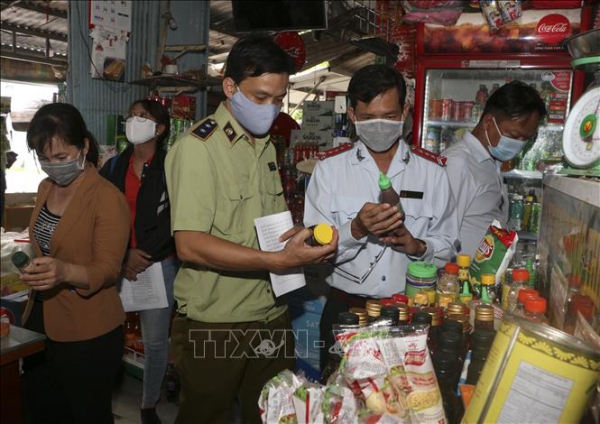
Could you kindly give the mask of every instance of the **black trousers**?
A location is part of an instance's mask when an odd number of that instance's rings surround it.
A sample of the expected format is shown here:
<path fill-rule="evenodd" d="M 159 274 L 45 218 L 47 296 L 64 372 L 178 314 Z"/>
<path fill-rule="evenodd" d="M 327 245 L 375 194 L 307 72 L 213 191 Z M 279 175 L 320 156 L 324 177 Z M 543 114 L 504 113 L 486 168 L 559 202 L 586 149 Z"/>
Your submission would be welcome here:
<path fill-rule="evenodd" d="M 112 406 L 112 395 L 122 363 L 124 336 L 122 326 L 118 327 L 111 331 L 94 339 L 74 342 L 58 342 L 47 339 L 45 351 L 24 359 L 23 368 L 25 417 L 27 423 L 86 424 L 100 424 L 113 423 Z M 34 307 L 25 327 L 34 331 L 43 332 L 43 302 L 35 301 Z"/>
<path fill-rule="evenodd" d="M 262 424 L 258 404 L 259 397 L 263 387 L 267 381 L 285 369 L 293 370 L 295 362 L 294 339 L 289 314 L 285 313 L 269 322 L 215 323 L 200 322 L 188 319 L 184 316 L 178 316 L 174 319 L 171 336 L 171 343 L 175 368 L 180 376 L 181 390 L 179 397 L 179 408 L 176 424 L 226 424 L 230 418 L 232 405 L 238 399 L 241 407 L 242 423 L 247 424 Z"/>

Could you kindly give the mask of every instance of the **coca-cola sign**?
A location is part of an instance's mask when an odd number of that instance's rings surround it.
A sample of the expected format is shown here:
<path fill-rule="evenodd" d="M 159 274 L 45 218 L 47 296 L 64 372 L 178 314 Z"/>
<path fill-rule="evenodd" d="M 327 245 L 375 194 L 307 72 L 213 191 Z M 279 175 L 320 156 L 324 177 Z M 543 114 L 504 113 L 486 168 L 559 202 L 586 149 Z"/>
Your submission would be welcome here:
<path fill-rule="evenodd" d="M 536 31 L 537 36 L 546 43 L 551 44 L 555 44 L 561 42 L 571 34 L 571 28 L 569 20 L 565 16 L 558 14 L 551 14 L 542 18 L 537 24 Z"/>

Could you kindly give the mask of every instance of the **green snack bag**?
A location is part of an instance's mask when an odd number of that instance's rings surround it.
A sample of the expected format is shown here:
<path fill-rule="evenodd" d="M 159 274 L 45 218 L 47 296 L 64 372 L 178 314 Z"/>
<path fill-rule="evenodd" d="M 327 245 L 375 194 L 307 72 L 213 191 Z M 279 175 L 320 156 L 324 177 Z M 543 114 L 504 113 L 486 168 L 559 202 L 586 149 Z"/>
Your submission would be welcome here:
<path fill-rule="evenodd" d="M 507 267 L 515 253 L 518 240 L 518 236 L 516 232 L 503 229 L 498 221 L 494 220 L 476 251 L 475 256 L 470 267 L 470 281 L 476 292 L 481 294 L 481 274 L 494 274 L 496 287 L 500 284 L 502 275 L 506 272 Z"/>

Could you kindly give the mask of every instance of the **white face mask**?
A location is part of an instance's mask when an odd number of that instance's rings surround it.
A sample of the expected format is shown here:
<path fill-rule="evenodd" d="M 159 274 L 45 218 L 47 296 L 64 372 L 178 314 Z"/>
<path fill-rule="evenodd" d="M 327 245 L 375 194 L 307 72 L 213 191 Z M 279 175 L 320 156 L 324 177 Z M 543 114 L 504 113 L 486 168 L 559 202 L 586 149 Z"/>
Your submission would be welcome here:
<path fill-rule="evenodd" d="M 150 140 L 156 136 L 156 122 L 146 118 L 138 117 L 134 116 L 129 118 L 126 122 L 126 136 L 128 140 L 133 144 L 141 144 L 146 142 Z"/>
<path fill-rule="evenodd" d="M 401 137 L 403 129 L 403 121 L 396 121 L 384 119 L 370 119 L 372 120 L 360 121 L 355 121 L 354 124 L 355 125 L 357 134 L 362 142 L 371 150 L 375 152 L 384 152 L 391 148 L 394 143 Z"/>

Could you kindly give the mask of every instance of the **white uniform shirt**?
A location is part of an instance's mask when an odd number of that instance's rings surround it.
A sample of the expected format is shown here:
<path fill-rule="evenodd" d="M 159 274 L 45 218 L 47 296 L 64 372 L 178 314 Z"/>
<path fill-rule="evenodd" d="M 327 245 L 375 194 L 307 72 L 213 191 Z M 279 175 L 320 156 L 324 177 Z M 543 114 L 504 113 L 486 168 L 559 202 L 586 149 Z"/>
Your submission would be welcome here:
<path fill-rule="evenodd" d="M 461 245 L 461 253 L 467 254 L 473 257 L 481 240 L 495 218 L 505 227 L 508 220 L 508 202 L 506 185 L 504 184 L 500 170 L 501 163 L 495 160 L 472 133 L 466 131 L 461 140 L 444 151 L 444 155 L 448 158 L 446 168 L 456 203 L 460 225 Z"/>
<path fill-rule="evenodd" d="M 404 292 L 407 267 L 414 260 L 423 260 L 441 267 L 455 256 L 458 245 L 458 222 L 455 205 L 446 173 L 442 167 L 410 152 L 402 140 L 387 173 L 393 187 L 399 194 L 402 190 L 422 194 L 422 199 L 401 197 L 401 204 L 406 214 L 405 225 L 413 236 L 427 242 L 427 250 L 421 258 L 410 257 L 380 243 L 377 237 L 367 236 L 357 241 L 351 234 L 351 222 L 366 202 L 378 203 L 380 191 L 378 186 L 379 170 L 375 162 L 360 140 L 352 149 L 318 163 L 308 185 L 305 201 L 304 224 L 309 227 L 323 221 L 339 229 L 339 244 L 334 266 L 327 265 L 327 282 L 332 286 L 349 293 L 375 297 L 388 297 L 395 293 Z M 363 278 L 362 284 L 357 283 Z"/>

